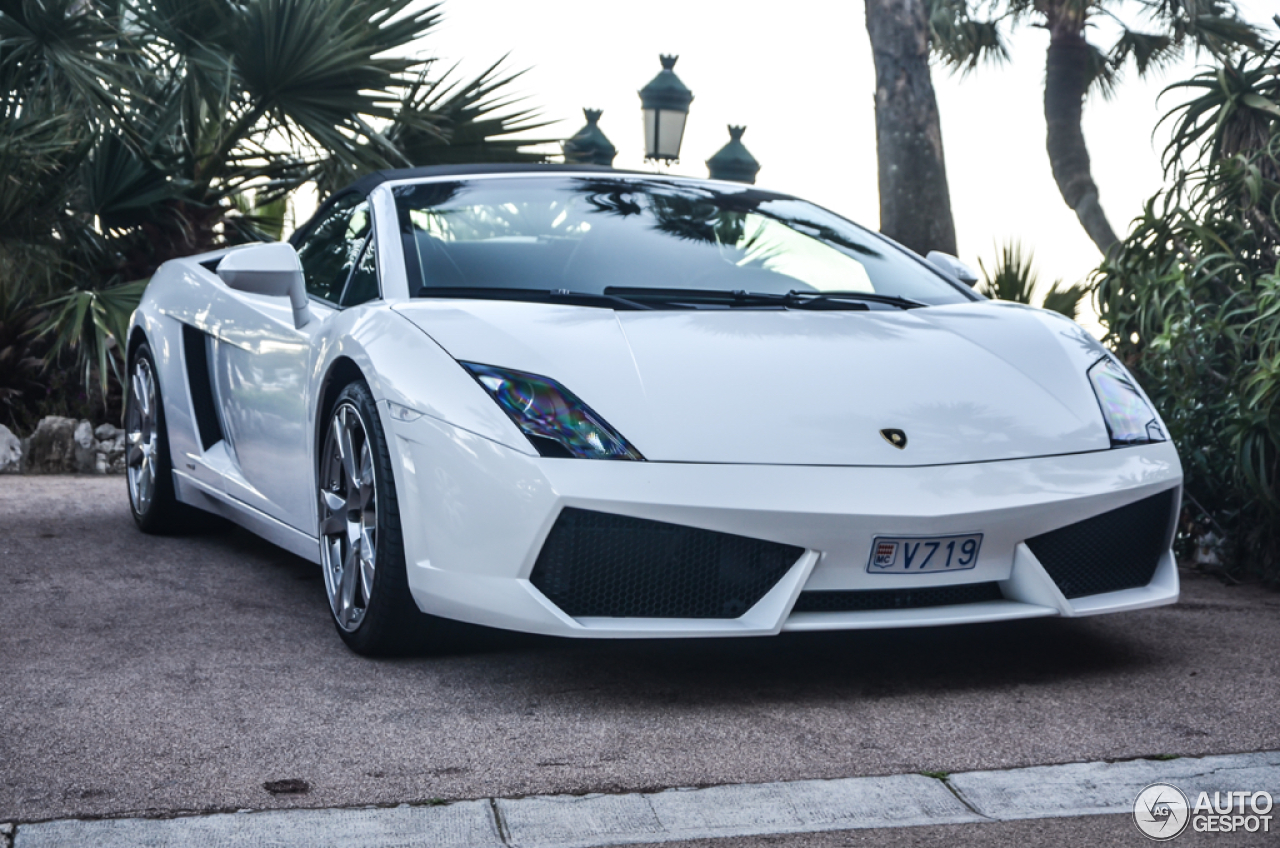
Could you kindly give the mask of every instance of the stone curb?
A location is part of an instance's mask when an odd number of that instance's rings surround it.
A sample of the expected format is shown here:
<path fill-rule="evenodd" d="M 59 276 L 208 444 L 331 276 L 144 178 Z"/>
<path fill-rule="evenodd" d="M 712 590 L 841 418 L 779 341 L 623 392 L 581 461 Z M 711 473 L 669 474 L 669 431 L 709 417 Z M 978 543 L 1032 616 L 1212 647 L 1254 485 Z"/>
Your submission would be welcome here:
<path fill-rule="evenodd" d="M 1127 813 L 1140 789 L 1153 782 L 1171 782 L 1190 796 L 1201 791 L 1264 790 L 1280 797 L 1280 751 L 1194 758 L 1084 763 L 953 774 L 941 779 L 916 774 L 721 786 L 614 795 L 552 796 L 464 801 L 437 806 L 244 812 L 166 819 L 64 820 L 16 826 L 14 848 L 68 848 L 90 844 L 98 848 L 165 848 L 193 845 L 221 848 L 254 844 L 290 848 L 404 848 L 427 845 L 433 848 L 578 848 L 712 838 Z"/>
<path fill-rule="evenodd" d="M 1280 798 L 1280 752 L 1261 753 L 1168 760 L 1139 760 L 1114 763 L 1098 762 L 955 774 L 947 780 L 962 798 L 989 818 L 1004 820 L 1046 818 L 1131 812 L 1134 799 L 1143 788 L 1155 782 L 1171 783 L 1183 791 L 1193 803 L 1198 792 L 1247 788 L 1267 791 Z"/>

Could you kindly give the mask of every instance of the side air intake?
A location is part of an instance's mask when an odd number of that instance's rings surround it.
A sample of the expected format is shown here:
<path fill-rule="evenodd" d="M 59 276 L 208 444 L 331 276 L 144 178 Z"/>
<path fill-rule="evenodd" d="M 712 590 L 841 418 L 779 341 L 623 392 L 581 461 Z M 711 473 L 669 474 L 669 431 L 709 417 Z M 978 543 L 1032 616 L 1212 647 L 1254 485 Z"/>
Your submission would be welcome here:
<path fill-rule="evenodd" d="M 212 386 L 208 355 L 208 335 L 199 330 L 184 323 L 182 330 L 184 357 L 191 400 L 203 450 L 207 450 L 224 438 L 217 412 Z"/>

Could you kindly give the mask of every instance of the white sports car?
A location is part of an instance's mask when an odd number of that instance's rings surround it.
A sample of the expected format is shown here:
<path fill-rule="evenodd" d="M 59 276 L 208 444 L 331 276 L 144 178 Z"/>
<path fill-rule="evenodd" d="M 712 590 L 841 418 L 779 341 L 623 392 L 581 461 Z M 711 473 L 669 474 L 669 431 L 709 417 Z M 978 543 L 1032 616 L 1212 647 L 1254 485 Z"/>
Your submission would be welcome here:
<path fill-rule="evenodd" d="M 216 513 L 321 566 L 338 633 L 358 653 L 390 653 L 446 618 L 542 634 L 585 637 L 750 636 L 784 631 L 919 626 L 1117 612 L 1175 602 L 1180 588 L 1171 546 L 1180 505 L 1182 467 L 1161 420 L 1121 363 L 1070 320 L 1041 310 L 984 300 L 961 281 L 963 265 L 939 254 L 930 262 L 811 203 L 751 186 L 572 166 L 481 166 L 379 172 L 332 196 L 289 243 L 246 246 L 169 262 L 156 273 L 133 320 L 128 343 L 129 495 L 136 523 L 146 532 L 173 532 L 199 509 Z"/>

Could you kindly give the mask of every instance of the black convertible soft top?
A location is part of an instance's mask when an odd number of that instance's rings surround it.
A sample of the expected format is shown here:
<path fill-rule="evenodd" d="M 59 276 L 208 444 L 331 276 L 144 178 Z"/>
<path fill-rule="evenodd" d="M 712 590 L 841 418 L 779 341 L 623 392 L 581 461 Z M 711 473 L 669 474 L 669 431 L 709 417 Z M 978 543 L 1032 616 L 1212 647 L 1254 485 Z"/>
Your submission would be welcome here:
<path fill-rule="evenodd" d="M 476 163 L 461 165 L 435 166 L 383 170 L 371 173 L 334 194 L 345 194 L 353 191 L 365 196 L 376 186 L 386 181 L 445 176 L 469 176 L 493 174 L 543 172 L 591 172 L 629 174 L 640 174 L 644 172 L 615 169 L 607 166 L 566 164 L 500 163 Z"/>

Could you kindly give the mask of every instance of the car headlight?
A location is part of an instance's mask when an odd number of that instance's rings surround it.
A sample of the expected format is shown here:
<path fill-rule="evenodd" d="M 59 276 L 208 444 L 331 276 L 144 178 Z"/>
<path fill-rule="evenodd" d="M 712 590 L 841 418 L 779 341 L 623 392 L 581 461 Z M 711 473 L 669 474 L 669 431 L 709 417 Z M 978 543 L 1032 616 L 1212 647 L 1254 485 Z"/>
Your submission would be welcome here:
<path fill-rule="evenodd" d="M 540 454 L 545 457 L 640 460 L 645 458 L 594 411 L 567 389 L 552 379 L 532 374 L 475 363 L 462 362 L 463 367 L 469 371 L 521 430 Z"/>
<path fill-rule="evenodd" d="M 1166 437 L 1155 413 L 1137 387 L 1133 379 L 1123 367 L 1108 356 L 1091 366 L 1088 375 L 1105 421 L 1113 447 L 1166 441 Z"/>

